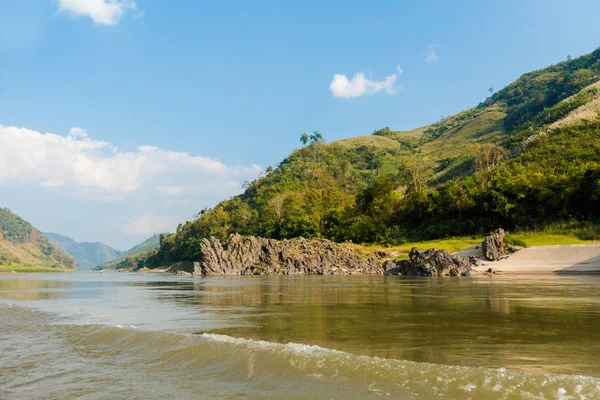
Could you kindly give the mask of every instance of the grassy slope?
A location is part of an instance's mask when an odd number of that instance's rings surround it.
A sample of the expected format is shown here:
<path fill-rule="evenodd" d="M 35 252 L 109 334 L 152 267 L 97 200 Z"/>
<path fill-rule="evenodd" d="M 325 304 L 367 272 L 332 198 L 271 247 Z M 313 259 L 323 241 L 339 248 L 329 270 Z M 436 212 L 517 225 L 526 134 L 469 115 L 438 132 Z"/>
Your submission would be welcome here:
<path fill-rule="evenodd" d="M 359 146 L 367 146 L 371 148 L 380 149 L 401 149 L 401 144 L 394 140 L 386 137 L 380 136 L 357 136 L 359 137 L 354 137 L 337 141 L 332 143 L 334 145 L 338 145 L 347 148 L 355 148 Z"/>
<path fill-rule="evenodd" d="M 6 266 L 15 265 L 25 265 L 46 268 L 69 269 L 75 268 L 75 262 L 72 257 L 62 251 L 55 246 L 35 228 L 28 222 L 4 208 L 0 208 L 0 265 Z"/>
<path fill-rule="evenodd" d="M 460 123 L 456 127 L 451 129 L 438 138 L 419 147 L 422 152 L 430 155 L 436 158 L 457 157 L 471 155 L 468 145 L 479 143 L 498 143 L 505 132 L 503 125 L 503 119 L 507 114 L 497 108 L 491 108 L 472 118 Z"/>

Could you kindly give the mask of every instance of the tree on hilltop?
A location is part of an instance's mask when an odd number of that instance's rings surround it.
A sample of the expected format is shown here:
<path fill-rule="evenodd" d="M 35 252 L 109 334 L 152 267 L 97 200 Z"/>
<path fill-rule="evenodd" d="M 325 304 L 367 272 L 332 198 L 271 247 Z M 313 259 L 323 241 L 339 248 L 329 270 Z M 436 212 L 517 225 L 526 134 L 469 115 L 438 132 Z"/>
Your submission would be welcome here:
<path fill-rule="evenodd" d="M 307 145 L 310 139 L 308 135 L 306 133 L 302 133 L 300 137 L 300 141 L 303 145 Z"/>

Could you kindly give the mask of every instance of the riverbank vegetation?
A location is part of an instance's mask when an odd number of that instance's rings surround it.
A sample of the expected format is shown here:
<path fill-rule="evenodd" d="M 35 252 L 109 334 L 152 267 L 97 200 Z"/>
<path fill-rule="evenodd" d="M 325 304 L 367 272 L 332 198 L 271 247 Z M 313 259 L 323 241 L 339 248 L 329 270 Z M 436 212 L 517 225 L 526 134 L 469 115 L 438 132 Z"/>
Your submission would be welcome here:
<path fill-rule="evenodd" d="M 49 273 L 58 272 L 66 272 L 73 271 L 72 269 L 60 268 L 55 268 L 39 266 L 31 265 L 9 264 L 0 264 L 0 273 L 42 273 L 51 272 Z"/>
<path fill-rule="evenodd" d="M 548 246 L 553 245 L 590 244 L 598 242 L 600 237 L 600 226 L 596 224 L 573 221 L 569 223 L 555 223 L 536 230 L 526 231 L 519 229 L 511 232 L 507 238 L 524 247 Z M 369 256 L 378 252 L 384 252 L 399 259 L 405 259 L 413 247 L 424 249 L 431 248 L 438 248 L 454 253 L 482 243 L 483 237 L 478 235 L 468 236 L 449 237 L 440 239 L 420 241 L 411 241 L 400 244 L 347 244 L 365 256 Z"/>

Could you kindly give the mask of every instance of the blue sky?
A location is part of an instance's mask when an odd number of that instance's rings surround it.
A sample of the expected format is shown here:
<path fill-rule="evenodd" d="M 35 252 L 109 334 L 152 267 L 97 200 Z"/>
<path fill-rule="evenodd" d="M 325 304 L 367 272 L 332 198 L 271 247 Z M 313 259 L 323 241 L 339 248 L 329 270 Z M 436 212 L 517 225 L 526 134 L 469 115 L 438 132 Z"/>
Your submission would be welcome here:
<path fill-rule="evenodd" d="M 600 2 L 591 0 L 459 1 L 296 2 L 266 1 L 58 0 L 0 0 L 0 122 L 5 162 L 0 161 L 0 206 L 7 206 L 43 230 L 59 232 L 79 240 L 102 241 L 123 250 L 158 230 L 171 229 L 204 207 L 239 192 L 242 180 L 254 178 L 260 169 L 276 163 L 297 147 L 300 132 L 318 130 L 330 141 L 372 132 L 376 128 L 410 129 L 473 106 L 485 98 L 489 87 L 500 89 L 525 72 L 590 52 L 600 45 Z"/>

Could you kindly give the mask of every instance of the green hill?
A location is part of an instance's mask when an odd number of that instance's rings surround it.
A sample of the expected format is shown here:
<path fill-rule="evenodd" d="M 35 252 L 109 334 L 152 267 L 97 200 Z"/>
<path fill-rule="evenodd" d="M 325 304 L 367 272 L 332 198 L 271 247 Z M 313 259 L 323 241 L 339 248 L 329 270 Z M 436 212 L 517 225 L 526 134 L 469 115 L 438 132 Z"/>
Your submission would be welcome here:
<path fill-rule="evenodd" d="M 96 269 L 116 269 L 127 268 L 127 266 L 122 263 L 137 255 L 151 251 L 159 248 L 160 236 L 159 234 L 156 234 L 137 245 L 128 250 L 118 257 L 111 260 L 107 262 L 102 263 L 98 263 Z"/>
<path fill-rule="evenodd" d="M 110 261 L 120 256 L 121 252 L 114 249 L 104 244 L 96 242 L 82 242 L 80 243 L 68 237 L 54 233 L 43 233 L 50 241 L 62 250 L 71 255 L 75 260 L 77 265 L 77 269 L 85 270 L 90 269 L 96 266 Z"/>
<path fill-rule="evenodd" d="M 401 243 L 407 240 L 440 238 L 451 235 L 481 233 L 501 225 L 506 228 L 535 227 L 563 220 L 595 221 L 600 215 L 600 109 L 599 105 L 600 53 L 599 49 L 590 54 L 525 74 L 475 107 L 412 131 L 394 131 L 389 128 L 378 129 L 370 136 L 362 136 L 326 144 L 316 132 L 308 144 L 294 152 L 247 187 L 244 193 L 201 212 L 199 218 L 179 226 L 176 233 L 161 239 L 160 249 L 140 255 L 122 264 L 134 268 L 197 259 L 200 240 L 205 237 L 225 238 L 232 233 L 278 238 L 305 237 L 323 237 L 338 241 Z"/>
<path fill-rule="evenodd" d="M 58 269 L 75 269 L 75 262 L 73 258 L 56 247 L 44 236 L 28 222 L 16 215 L 6 208 L 0 208 L 0 269 L 4 266 L 10 267 L 16 265 L 22 265 Z"/>

